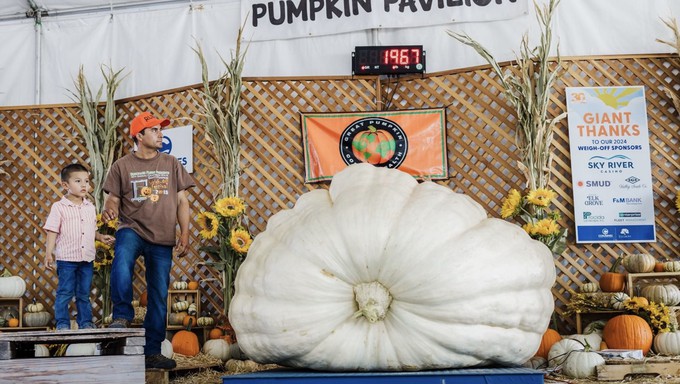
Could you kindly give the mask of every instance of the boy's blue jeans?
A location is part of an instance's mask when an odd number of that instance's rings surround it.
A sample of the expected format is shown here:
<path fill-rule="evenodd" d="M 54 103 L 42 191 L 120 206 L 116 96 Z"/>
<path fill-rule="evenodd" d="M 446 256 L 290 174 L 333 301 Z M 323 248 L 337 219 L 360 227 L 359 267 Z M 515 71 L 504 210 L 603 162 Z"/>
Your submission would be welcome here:
<path fill-rule="evenodd" d="M 116 231 L 115 252 L 111 273 L 111 296 L 113 307 L 113 319 L 125 319 L 132 322 L 134 315 L 134 310 L 132 306 L 133 294 L 133 286 L 132 281 L 136 261 L 139 256 L 144 256 L 146 285 L 148 299 L 147 310 L 144 322 L 146 344 L 145 349 L 145 356 L 159 354 L 161 350 L 161 344 L 165 338 L 169 276 L 172 264 L 172 246 L 157 245 L 142 239 L 134 230 L 127 228 Z"/>
<path fill-rule="evenodd" d="M 57 265 L 58 283 L 55 304 L 55 317 L 57 329 L 70 329 L 70 314 L 69 305 L 75 295 L 77 313 L 76 320 L 79 328 L 92 327 L 92 308 L 90 300 L 90 296 L 93 273 L 93 262 L 74 262 L 57 260 Z"/>

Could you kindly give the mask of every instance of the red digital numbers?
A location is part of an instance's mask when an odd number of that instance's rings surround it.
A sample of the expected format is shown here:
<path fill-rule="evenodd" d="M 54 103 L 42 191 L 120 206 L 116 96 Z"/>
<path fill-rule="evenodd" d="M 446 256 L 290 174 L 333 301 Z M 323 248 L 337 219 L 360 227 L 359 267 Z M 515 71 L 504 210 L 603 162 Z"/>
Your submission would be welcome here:
<path fill-rule="evenodd" d="M 414 65 L 419 64 L 420 60 L 420 48 L 403 48 L 401 49 L 387 49 L 382 52 L 382 64 L 393 65 Z"/>

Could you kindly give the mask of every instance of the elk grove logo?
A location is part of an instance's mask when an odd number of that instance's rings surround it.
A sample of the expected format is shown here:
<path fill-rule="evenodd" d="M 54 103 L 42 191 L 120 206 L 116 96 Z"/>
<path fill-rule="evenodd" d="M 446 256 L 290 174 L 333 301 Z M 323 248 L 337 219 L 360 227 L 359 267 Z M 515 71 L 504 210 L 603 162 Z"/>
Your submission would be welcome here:
<path fill-rule="evenodd" d="M 384 118 L 370 117 L 357 120 L 350 124 L 343 132 L 340 138 L 339 148 L 342 159 L 348 165 L 359 163 L 367 163 L 378 166 L 390 168 L 397 168 L 402 164 L 408 151 L 408 140 L 402 128 L 395 122 Z"/>

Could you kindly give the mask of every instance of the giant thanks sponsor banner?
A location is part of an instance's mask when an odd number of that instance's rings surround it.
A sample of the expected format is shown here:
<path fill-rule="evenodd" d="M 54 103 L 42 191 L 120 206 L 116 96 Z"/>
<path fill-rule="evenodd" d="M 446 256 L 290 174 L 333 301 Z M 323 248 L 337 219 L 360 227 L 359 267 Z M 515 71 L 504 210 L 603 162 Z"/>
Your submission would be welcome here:
<path fill-rule="evenodd" d="M 654 207 L 645 95 L 644 87 L 587 87 L 566 89 L 574 203 L 577 243 L 650 242 L 655 242 Z"/>
<path fill-rule="evenodd" d="M 403 28 L 445 24 L 456 22 L 470 22 L 509 19 L 528 13 L 528 0 L 268 0 L 241 0 L 241 24 L 246 26 L 253 41 L 285 39 L 333 34 L 377 28 Z"/>
<path fill-rule="evenodd" d="M 446 125 L 444 109 L 427 109 L 398 111 L 341 113 L 301 113 L 300 117 L 303 134 L 303 141 L 305 161 L 305 182 L 313 182 L 331 179 L 335 174 L 351 164 L 363 162 L 379 166 L 398 169 L 420 178 L 441 179 L 448 177 L 445 133 Z"/>

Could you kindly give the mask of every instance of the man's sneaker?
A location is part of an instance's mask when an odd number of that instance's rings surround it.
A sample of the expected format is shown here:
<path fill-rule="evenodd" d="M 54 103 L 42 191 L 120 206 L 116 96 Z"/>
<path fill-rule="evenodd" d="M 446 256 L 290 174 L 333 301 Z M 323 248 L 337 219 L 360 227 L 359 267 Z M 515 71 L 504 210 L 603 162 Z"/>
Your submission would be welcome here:
<path fill-rule="evenodd" d="M 94 324 L 90 322 L 85 324 L 81 327 L 78 328 L 80 329 L 97 329 L 97 326 Z"/>
<path fill-rule="evenodd" d="M 114 319 L 111 324 L 108 325 L 108 328 L 129 328 L 129 321 L 125 319 L 119 318 L 121 319 Z"/>
<path fill-rule="evenodd" d="M 161 354 L 154 354 L 156 355 L 145 356 L 145 367 L 148 369 L 173 369 L 177 365 L 175 361 L 166 357 Z"/>

